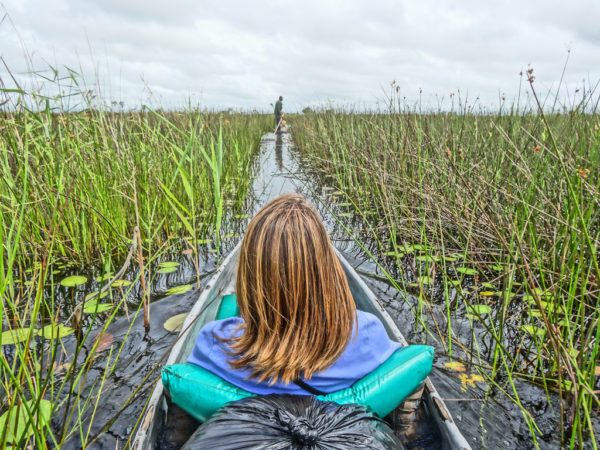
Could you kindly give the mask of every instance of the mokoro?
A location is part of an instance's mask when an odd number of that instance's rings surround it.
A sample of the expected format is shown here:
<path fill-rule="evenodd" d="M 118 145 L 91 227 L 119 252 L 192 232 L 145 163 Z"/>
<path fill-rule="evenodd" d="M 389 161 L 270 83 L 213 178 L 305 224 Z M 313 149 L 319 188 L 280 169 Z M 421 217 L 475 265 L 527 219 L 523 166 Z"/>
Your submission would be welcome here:
<path fill-rule="evenodd" d="M 239 244 L 226 258 L 206 286 L 184 322 L 180 335 L 165 364 L 184 362 L 193 349 L 195 339 L 203 325 L 216 317 L 221 298 L 225 295 L 235 291 L 236 262 L 239 249 Z M 463 450 L 471 448 L 456 425 L 444 402 L 429 379 L 427 378 L 421 403 L 416 416 L 418 421 L 414 425 L 419 431 L 420 440 L 418 448 Z M 162 383 L 158 381 L 147 406 L 133 443 L 133 450 L 155 450 L 161 433 L 169 415 L 169 409 L 164 394 Z M 374 294 L 343 256 L 337 253 L 344 268 L 358 309 L 372 313 L 381 320 L 391 338 L 407 346 L 406 340 L 389 315 L 377 300 Z M 400 407 L 387 418 L 394 427 L 394 415 Z"/>

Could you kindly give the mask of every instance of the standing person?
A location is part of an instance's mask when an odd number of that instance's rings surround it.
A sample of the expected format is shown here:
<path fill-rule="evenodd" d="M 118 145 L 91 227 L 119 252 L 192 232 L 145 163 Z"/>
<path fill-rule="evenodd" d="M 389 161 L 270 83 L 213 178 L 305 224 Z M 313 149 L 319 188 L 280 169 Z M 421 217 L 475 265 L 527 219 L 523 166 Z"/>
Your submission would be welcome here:
<path fill-rule="evenodd" d="M 283 103 L 283 97 L 279 95 L 279 99 L 276 101 L 274 110 L 275 120 L 275 124 L 277 128 L 282 117 L 282 112 L 283 106 L 282 101 Z"/>

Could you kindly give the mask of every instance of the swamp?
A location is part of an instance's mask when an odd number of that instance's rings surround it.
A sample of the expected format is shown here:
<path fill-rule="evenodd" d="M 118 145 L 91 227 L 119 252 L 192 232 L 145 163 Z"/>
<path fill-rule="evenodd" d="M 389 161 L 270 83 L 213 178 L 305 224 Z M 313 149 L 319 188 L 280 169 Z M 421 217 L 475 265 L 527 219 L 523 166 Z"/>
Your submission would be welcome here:
<path fill-rule="evenodd" d="M 422 106 L 421 95 L 410 101 L 396 80 L 388 85 L 376 106 L 338 106 L 319 96 L 319 103 L 285 112 L 285 129 L 275 128 L 271 109 L 205 107 L 193 102 L 168 108 L 152 102 L 128 108 L 86 85 L 83 75 L 67 67 L 28 73 L 43 89 L 22 85 L 0 54 L 0 394 L 0 449 L 132 449 L 152 392 L 186 318 L 222 261 L 236 248 L 254 214 L 271 199 L 288 192 L 302 193 L 319 211 L 334 244 L 370 288 L 409 343 L 433 345 L 436 358 L 430 379 L 472 449 L 599 449 L 600 430 L 600 83 L 587 80 L 564 102 L 561 90 L 566 64 L 557 87 L 539 84 L 532 67 L 520 72 L 518 96 L 487 108 L 456 92 L 439 105 Z"/>

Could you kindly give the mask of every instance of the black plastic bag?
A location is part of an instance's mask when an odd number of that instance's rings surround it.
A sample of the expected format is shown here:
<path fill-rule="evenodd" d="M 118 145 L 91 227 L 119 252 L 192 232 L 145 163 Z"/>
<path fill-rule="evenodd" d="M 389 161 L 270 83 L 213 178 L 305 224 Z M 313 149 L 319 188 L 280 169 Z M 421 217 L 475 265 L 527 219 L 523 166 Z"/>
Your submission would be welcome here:
<path fill-rule="evenodd" d="M 331 402 L 322 402 L 311 396 L 277 395 L 267 395 L 247 398 L 225 406 L 199 428 L 182 448 L 182 450 L 217 449 L 225 450 L 258 449 L 294 449 L 319 450 L 372 449 L 383 450 L 404 448 L 387 423 L 369 412 L 365 407 L 358 405 L 341 405 Z"/>

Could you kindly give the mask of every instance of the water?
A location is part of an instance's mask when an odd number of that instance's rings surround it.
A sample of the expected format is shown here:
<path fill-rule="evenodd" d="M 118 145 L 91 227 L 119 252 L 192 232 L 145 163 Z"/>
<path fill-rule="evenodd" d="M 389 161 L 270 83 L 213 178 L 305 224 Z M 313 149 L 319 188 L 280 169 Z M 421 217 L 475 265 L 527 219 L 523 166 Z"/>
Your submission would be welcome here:
<path fill-rule="evenodd" d="M 457 375 L 443 368 L 442 346 L 435 338 L 421 331 L 415 320 L 414 307 L 415 299 L 406 293 L 399 292 L 383 281 L 376 266 L 348 235 L 348 229 L 360 234 L 361 223 L 333 200 L 329 186 L 319 185 L 307 172 L 302 160 L 293 147 L 291 135 L 266 134 L 261 141 L 261 152 L 256 161 L 256 175 L 248 204 L 249 213 L 254 212 L 271 199 L 288 192 L 300 192 L 313 201 L 323 216 L 336 246 L 344 253 L 377 295 L 410 342 L 425 342 L 434 345 L 440 354 L 432 375 L 432 379 L 461 430 L 474 448 L 533 448 L 527 427 L 519 410 L 499 388 L 479 384 L 463 386 Z M 160 278 L 153 287 L 156 299 L 151 306 L 151 330 L 149 335 L 144 334 L 141 315 L 132 320 L 122 316 L 108 328 L 113 344 L 125 343 L 113 372 L 106 369 L 115 359 L 108 356 L 111 349 L 107 346 L 96 360 L 87 378 L 78 387 L 92 399 L 100 382 L 104 382 L 103 393 L 92 421 L 92 411 L 84 414 L 92 424 L 89 435 L 99 434 L 98 439 L 91 448 L 122 448 L 129 438 L 153 386 L 158 380 L 161 366 L 177 336 L 165 330 L 162 325 L 170 316 L 189 311 L 199 295 L 199 289 L 177 296 L 161 297 L 168 286 L 195 281 L 195 267 L 186 256 L 174 254 L 170 256 L 183 263 L 177 273 Z M 542 431 L 544 448 L 557 448 L 558 412 L 547 399 L 542 389 L 518 381 L 516 388 L 533 413 Z M 205 278 L 216 268 L 217 256 L 207 250 L 203 255 L 200 268 Z M 235 230 L 235 235 L 241 234 L 247 220 L 224 225 Z M 64 448 L 80 447 L 78 436 L 73 436 Z M 445 315 L 440 305 L 432 305 L 432 317 Z M 329 213 L 333 210 L 343 213 L 344 224 Z M 234 246 L 236 238 L 224 242 L 225 252 Z M 66 339 L 66 355 L 72 351 L 73 341 Z M 55 414 L 54 419 L 58 425 L 61 415 Z M 88 339 L 91 344 L 97 332 Z M 140 295 L 135 290 L 133 296 Z"/>

